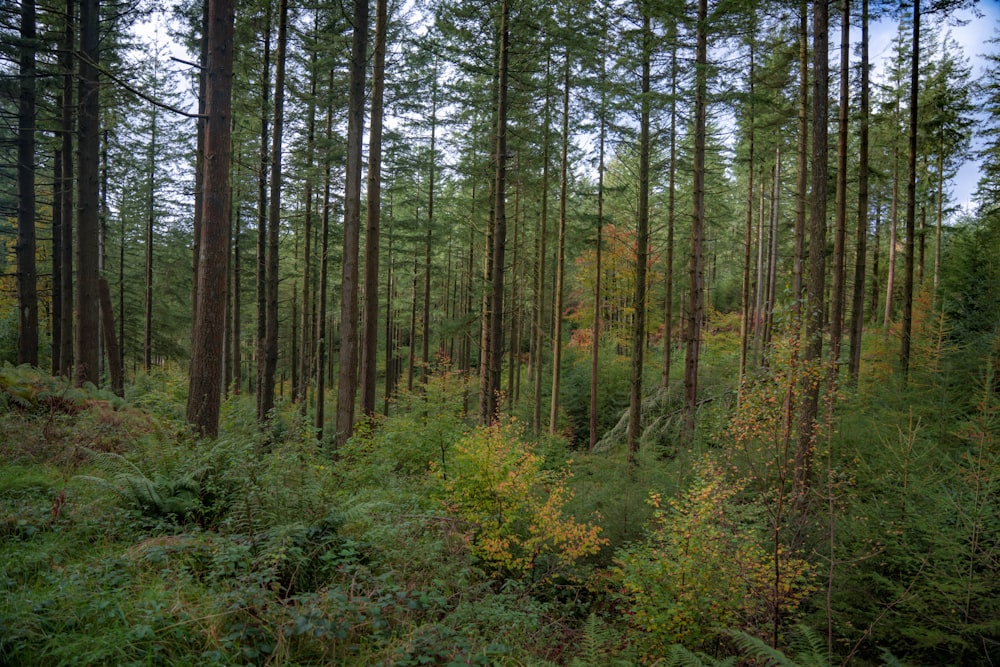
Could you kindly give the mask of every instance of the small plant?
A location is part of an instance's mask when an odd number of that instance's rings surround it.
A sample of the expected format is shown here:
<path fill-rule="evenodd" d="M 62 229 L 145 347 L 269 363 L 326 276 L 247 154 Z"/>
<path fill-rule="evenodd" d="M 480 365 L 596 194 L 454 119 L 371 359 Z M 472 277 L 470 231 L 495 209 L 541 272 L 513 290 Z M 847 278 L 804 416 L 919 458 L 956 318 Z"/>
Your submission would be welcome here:
<path fill-rule="evenodd" d="M 482 559 L 519 577 L 531 576 L 533 580 L 544 579 L 571 566 L 581 558 L 597 553 L 608 541 L 600 536 L 600 526 L 578 522 L 564 512 L 572 493 L 567 487 L 568 471 L 547 470 L 544 461 L 523 439 L 520 426 L 513 421 L 505 425 L 496 424 L 474 431 L 457 443 L 447 478 L 440 466 L 433 467 L 443 489 L 447 508 L 468 523 L 471 551 Z"/>

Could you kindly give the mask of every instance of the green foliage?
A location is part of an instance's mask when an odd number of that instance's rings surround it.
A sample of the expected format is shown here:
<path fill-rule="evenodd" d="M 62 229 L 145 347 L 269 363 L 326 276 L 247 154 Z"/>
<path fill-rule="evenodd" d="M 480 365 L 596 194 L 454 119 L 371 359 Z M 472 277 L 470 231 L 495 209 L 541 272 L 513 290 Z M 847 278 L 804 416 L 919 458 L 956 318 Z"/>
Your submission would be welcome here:
<path fill-rule="evenodd" d="M 492 565 L 502 568 L 517 577 L 531 576 L 533 580 L 544 580 L 566 570 L 581 558 L 595 554 L 607 541 L 599 536 L 600 528 L 565 515 L 564 507 L 573 494 L 567 487 L 569 472 L 546 469 L 544 460 L 524 441 L 521 427 L 515 422 L 479 428 L 455 444 L 453 460 L 446 470 L 443 466 L 434 466 L 449 510 L 467 523 L 473 553 Z"/>
<path fill-rule="evenodd" d="M 726 474 L 722 466 L 707 456 L 698 466 L 694 480 L 680 499 L 667 500 L 654 491 L 649 497 L 655 511 L 646 542 L 621 549 L 613 575 L 622 588 L 622 602 L 628 611 L 634 639 L 645 656 L 661 655 L 673 643 L 702 648 L 718 640 L 721 628 L 734 627 L 757 633 L 767 632 L 774 608 L 781 618 L 791 615 L 810 591 L 811 565 L 780 548 L 768 550 L 760 536 L 759 507 L 752 503 L 741 503 L 738 496 L 746 482 Z M 774 579 L 777 571 L 783 572 L 779 580 Z"/>

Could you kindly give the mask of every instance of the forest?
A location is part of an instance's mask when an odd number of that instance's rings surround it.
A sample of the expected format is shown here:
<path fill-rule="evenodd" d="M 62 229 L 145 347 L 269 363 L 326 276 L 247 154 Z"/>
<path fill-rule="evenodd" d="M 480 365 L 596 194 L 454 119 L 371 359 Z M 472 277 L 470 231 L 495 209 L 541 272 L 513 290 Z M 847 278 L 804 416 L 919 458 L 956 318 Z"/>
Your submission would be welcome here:
<path fill-rule="evenodd" d="M 0 9 L 0 665 L 350 665 L 671 666 L 996 665 L 1000 658 L 1000 11 L 976 0 L 421 0 L 19 0 Z"/>

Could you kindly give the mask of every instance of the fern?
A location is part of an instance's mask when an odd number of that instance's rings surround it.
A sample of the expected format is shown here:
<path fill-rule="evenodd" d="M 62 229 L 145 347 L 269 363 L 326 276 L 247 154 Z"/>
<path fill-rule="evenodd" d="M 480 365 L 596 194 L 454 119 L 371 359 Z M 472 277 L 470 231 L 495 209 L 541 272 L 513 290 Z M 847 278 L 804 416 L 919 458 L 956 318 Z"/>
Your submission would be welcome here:
<path fill-rule="evenodd" d="M 730 667 L 736 665 L 736 657 L 730 657 L 723 659 L 717 659 L 700 652 L 696 653 L 680 645 L 673 645 L 669 651 L 664 664 L 668 667 Z"/>
<path fill-rule="evenodd" d="M 815 629 L 798 623 L 788 641 L 788 652 L 792 657 L 783 652 L 772 647 L 760 639 L 741 631 L 731 629 L 728 633 L 734 640 L 742 655 L 760 661 L 769 667 L 829 667 L 833 664 L 825 642 Z"/>

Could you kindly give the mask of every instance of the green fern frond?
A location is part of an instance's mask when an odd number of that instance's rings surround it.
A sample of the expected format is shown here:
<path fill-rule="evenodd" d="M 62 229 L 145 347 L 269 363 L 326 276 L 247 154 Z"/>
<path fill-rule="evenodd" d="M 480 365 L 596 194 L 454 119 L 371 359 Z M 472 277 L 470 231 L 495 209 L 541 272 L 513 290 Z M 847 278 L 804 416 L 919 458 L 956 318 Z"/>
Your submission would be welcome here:
<path fill-rule="evenodd" d="M 772 647 L 760 639 L 741 631 L 735 630 L 726 631 L 734 640 L 741 654 L 762 662 L 766 667 L 804 667 L 778 650 Z"/>
<path fill-rule="evenodd" d="M 735 665 L 736 661 L 735 657 L 730 657 L 720 660 L 707 655 L 703 653 L 696 653 L 680 645 L 673 645 L 667 654 L 665 665 L 668 667 L 730 667 Z"/>
<path fill-rule="evenodd" d="M 789 652 L 795 656 L 795 662 L 802 667 L 830 667 L 832 661 L 828 652 L 826 641 L 814 628 L 801 623 L 796 625 L 789 638 Z"/>

